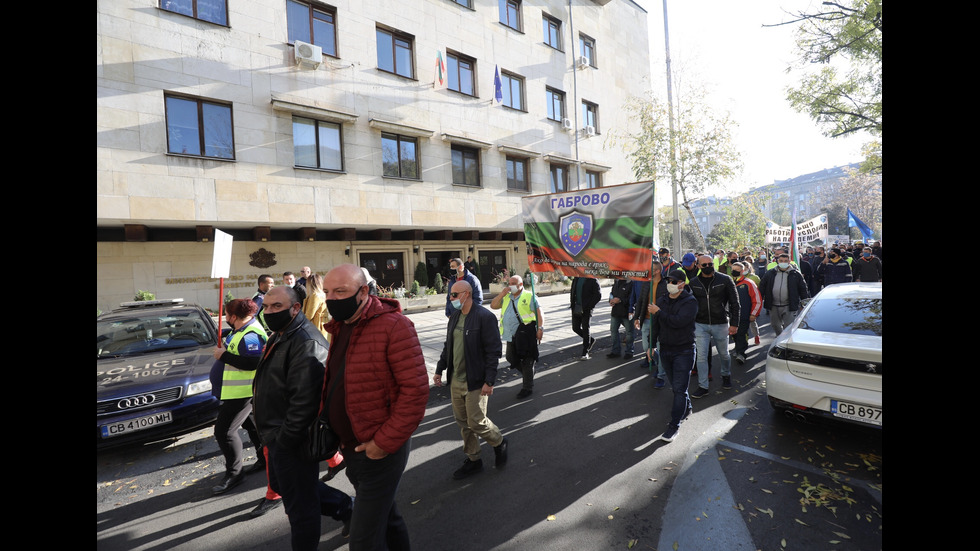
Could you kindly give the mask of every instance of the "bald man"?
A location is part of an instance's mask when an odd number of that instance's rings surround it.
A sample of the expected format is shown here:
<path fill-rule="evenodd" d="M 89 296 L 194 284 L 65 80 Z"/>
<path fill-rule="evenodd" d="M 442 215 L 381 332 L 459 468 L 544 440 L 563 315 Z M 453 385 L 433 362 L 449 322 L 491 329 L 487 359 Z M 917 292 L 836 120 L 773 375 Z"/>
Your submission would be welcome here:
<path fill-rule="evenodd" d="M 412 321 L 402 314 L 398 301 L 371 295 L 364 271 L 352 264 L 343 264 L 329 271 L 324 280 L 327 308 L 332 318 L 324 327 L 333 337 L 327 359 L 327 388 L 336 381 L 337 386 L 324 408 L 328 413 L 330 425 L 338 434 L 347 467 L 346 474 L 356 491 L 350 529 L 349 548 L 353 551 L 364 549 L 410 549 L 407 527 L 395 503 L 395 495 L 410 452 L 411 436 L 423 418 L 429 393 L 428 375 L 418 337 Z"/>
<path fill-rule="evenodd" d="M 523 376 L 522 388 L 517 395 L 518 400 L 531 395 L 533 391 L 534 365 L 539 356 L 538 345 L 543 337 L 544 321 L 540 308 L 533 293 L 524 288 L 523 279 L 515 274 L 509 280 L 509 286 L 501 291 L 491 302 L 491 309 L 502 310 L 500 321 L 500 337 L 507 343 L 505 356 L 510 365 L 520 371 Z"/>
<path fill-rule="evenodd" d="M 472 288 L 467 281 L 457 281 L 450 289 L 451 305 L 454 311 L 449 320 L 446 339 L 434 376 L 434 384 L 442 386 L 442 372 L 448 372 L 447 378 L 451 388 L 451 399 L 454 417 L 460 429 L 463 440 L 463 452 L 467 456 L 462 466 L 453 473 L 453 478 L 458 480 L 483 471 L 480 444 L 481 438 L 493 447 L 495 454 L 495 465 L 498 469 L 505 464 L 507 457 L 507 442 L 496 425 L 487 417 L 488 400 L 493 391 L 502 346 L 497 330 L 497 320 L 494 314 L 474 301 Z"/>

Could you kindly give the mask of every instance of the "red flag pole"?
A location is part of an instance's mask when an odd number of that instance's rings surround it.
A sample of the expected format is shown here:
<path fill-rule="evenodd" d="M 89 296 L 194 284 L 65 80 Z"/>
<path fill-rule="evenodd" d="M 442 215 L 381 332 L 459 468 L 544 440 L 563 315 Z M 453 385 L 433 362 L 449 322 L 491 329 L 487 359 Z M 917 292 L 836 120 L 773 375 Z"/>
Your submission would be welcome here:
<path fill-rule="evenodd" d="M 222 346 L 222 342 L 221 335 L 222 331 L 223 309 L 223 299 L 224 295 L 223 288 L 223 277 L 219 279 L 219 313 L 217 325 L 218 325 L 218 347 L 221 348 Z"/>

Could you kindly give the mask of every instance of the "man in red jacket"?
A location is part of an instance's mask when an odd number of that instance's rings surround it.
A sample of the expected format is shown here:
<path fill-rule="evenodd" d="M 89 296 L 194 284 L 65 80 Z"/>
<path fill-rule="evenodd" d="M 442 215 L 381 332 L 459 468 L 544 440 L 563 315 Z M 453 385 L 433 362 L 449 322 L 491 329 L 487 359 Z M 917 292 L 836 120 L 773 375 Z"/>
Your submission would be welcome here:
<path fill-rule="evenodd" d="M 368 285 L 361 269 L 351 264 L 344 264 L 328 272 L 324 281 L 327 308 L 333 319 L 324 326 L 333 337 L 326 363 L 327 379 L 323 387 L 323 399 L 335 378 L 338 384 L 327 404 L 330 425 L 338 435 L 347 466 L 346 473 L 356 492 L 350 527 L 349 550 L 409 549 L 409 537 L 406 525 L 395 503 L 395 494 L 410 453 L 410 438 L 423 418 L 429 393 L 428 376 L 414 324 L 402 313 L 398 301 L 370 295 Z"/>

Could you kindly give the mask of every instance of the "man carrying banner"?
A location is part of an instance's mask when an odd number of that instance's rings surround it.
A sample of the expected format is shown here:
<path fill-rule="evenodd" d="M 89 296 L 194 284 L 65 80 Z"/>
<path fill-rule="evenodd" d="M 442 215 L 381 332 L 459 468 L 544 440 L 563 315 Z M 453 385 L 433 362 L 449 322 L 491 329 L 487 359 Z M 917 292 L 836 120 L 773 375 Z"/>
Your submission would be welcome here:
<path fill-rule="evenodd" d="M 570 306 L 572 310 L 572 330 L 583 339 L 583 350 L 581 360 L 591 359 L 590 352 L 595 343 L 595 338 L 590 336 L 590 319 L 594 308 L 601 298 L 601 292 L 598 282 L 595 278 L 581 277 L 575 277 L 572 282 L 570 296 Z"/>
<path fill-rule="evenodd" d="M 521 372 L 523 376 L 522 388 L 517 395 L 518 400 L 530 395 L 533 390 L 534 364 L 538 357 L 538 346 L 543 336 L 543 317 L 536 298 L 531 291 L 524 289 L 522 277 L 515 275 L 509 279 L 509 287 L 505 288 L 491 301 L 490 308 L 494 310 L 502 310 L 500 321 L 500 336 L 506 343 L 505 357 L 510 364 Z"/>
<path fill-rule="evenodd" d="M 634 300 L 632 295 L 634 286 L 628 278 L 624 280 L 616 280 L 610 292 L 609 304 L 611 305 L 610 324 L 610 333 L 612 340 L 612 349 L 607 358 L 618 358 L 622 347 L 620 340 L 619 331 L 620 326 L 624 327 L 626 336 L 624 359 L 633 358 L 634 338 L 633 326 L 630 322 Z"/>

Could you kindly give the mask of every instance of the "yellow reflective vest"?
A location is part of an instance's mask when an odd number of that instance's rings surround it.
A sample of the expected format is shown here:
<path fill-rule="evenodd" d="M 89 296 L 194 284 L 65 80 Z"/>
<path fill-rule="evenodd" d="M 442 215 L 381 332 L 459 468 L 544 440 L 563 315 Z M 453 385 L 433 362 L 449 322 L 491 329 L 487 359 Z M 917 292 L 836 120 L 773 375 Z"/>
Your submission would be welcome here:
<path fill-rule="evenodd" d="M 244 370 L 236 368 L 226 363 L 223 370 L 220 400 L 247 398 L 252 396 L 252 385 L 256 370 Z M 247 333 L 256 333 L 264 343 L 268 336 L 258 321 L 248 324 L 245 328 L 233 334 L 227 346 L 228 352 L 239 356 L 238 347 Z"/>
<path fill-rule="evenodd" d="M 535 303 L 533 293 L 525 288 L 517 300 L 517 312 L 522 324 L 527 324 L 536 321 L 536 309 L 531 306 Z M 504 332 L 503 323 L 503 318 L 507 311 L 512 295 L 509 293 L 502 298 L 501 315 L 499 322 L 499 331 L 502 336 Z"/>

